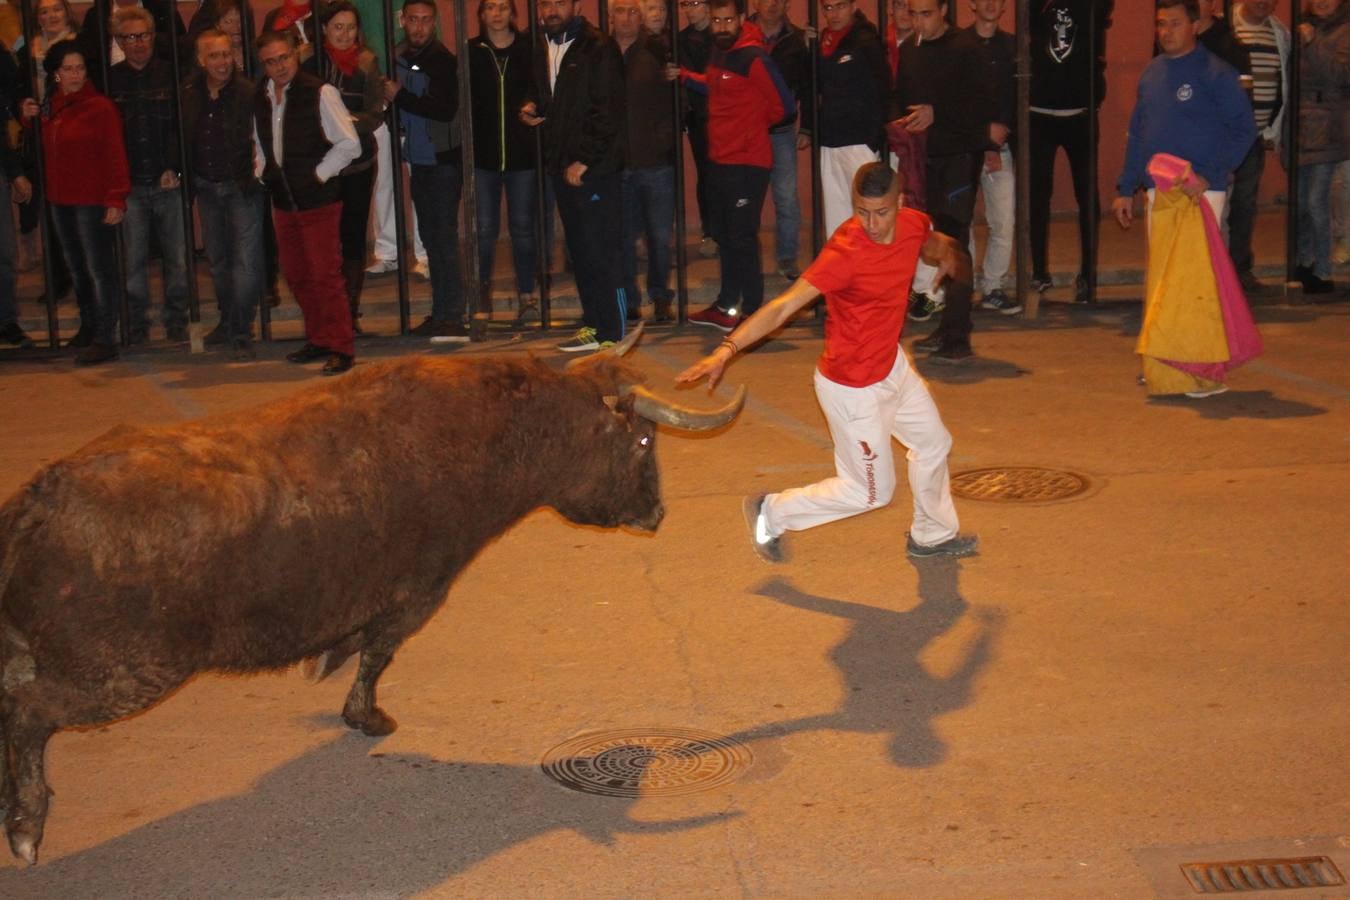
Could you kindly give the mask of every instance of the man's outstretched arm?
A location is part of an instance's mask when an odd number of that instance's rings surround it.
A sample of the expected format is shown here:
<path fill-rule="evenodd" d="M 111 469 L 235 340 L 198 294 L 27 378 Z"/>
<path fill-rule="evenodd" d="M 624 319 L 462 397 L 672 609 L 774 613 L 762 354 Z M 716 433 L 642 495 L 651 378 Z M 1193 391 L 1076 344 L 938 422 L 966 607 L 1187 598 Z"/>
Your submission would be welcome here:
<path fill-rule="evenodd" d="M 921 248 L 920 255 L 923 262 L 939 269 L 935 283 L 947 278 L 955 283 L 968 284 L 972 283 L 972 263 L 968 252 L 949 236 L 936 231 L 931 231 Z"/>
<path fill-rule="evenodd" d="M 819 296 L 820 292 L 803 278 L 799 278 L 784 292 L 763 306 L 729 334 L 713 352 L 679 374 L 676 383 L 694 383 L 706 375 L 709 380 L 709 388 L 715 387 L 725 367 L 737 353 L 779 329 L 796 313 Z"/>

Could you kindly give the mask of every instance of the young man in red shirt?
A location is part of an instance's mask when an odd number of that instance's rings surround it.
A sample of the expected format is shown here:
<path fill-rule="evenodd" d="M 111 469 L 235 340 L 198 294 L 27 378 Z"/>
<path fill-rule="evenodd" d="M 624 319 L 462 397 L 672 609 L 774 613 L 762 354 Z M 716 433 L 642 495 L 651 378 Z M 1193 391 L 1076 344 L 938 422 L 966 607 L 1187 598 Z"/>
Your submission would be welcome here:
<path fill-rule="evenodd" d="M 712 353 L 681 373 L 676 382 L 692 384 L 706 375 L 713 386 L 738 351 L 775 332 L 798 311 L 823 294 L 828 308 L 824 349 L 815 374 L 816 393 L 835 443 L 836 476 L 809 486 L 745 498 L 744 509 L 754 549 L 766 562 L 782 561 L 781 534 L 801 530 L 888 505 L 896 484 L 890 440 L 892 435 L 908 448 L 908 476 L 915 508 L 905 548 L 911 557 L 974 555 L 979 538 L 961 534 L 951 495 L 947 462 L 952 440 L 925 385 L 899 346 L 911 281 L 919 258 L 938 269 L 938 279 L 948 278 L 947 291 L 971 291 L 970 258 L 952 238 L 933 231 L 927 214 L 900 207 L 901 179 L 883 162 L 862 165 L 854 177 L 852 195 L 855 214 L 837 230 L 805 273 L 787 290 L 739 325 Z"/>

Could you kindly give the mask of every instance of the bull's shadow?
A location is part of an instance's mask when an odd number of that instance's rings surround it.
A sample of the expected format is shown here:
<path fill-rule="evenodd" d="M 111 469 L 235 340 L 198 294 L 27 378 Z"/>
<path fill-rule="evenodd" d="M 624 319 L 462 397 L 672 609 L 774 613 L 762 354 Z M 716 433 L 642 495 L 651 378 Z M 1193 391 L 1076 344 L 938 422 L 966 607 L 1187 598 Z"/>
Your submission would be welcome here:
<path fill-rule="evenodd" d="M 889 755 L 894 764 L 905 768 L 935 766 L 947 756 L 947 746 L 933 729 L 934 718 L 965 706 L 970 701 L 977 676 L 989 661 L 1003 618 L 993 609 L 974 610 L 978 628 L 955 669 L 943 677 L 934 676 L 918 659 L 924 648 L 955 626 L 971 609 L 959 591 L 960 562 L 949 558 L 910 560 L 918 572 L 918 605 L 904 612 L 803 593 L 783 578 L 770 578 L 752 592 L 787 605 L 849 620 L 853 623 L 846 637 L 828 655 L 844 680 L 842 705 L 832 712 L 760 725 L 731 737 L 750 742 L 817 730 L 890 734 Z"/>
<path fill-rule="evenodd" d="M 0 896 L 8 898 L 177 896 L 184 897 L 408 896 L 430 890 L 500 852 L 550 832 L 570 830 L 597 844 L 610 845 L 623 833 L 657 834 L 702 827 L 735 818 L 734 812 L 671 820 L 636 820 L 628 817 L 635 801 L 570 792 L 551 782 L 538 767 L 440 760 L 422 754 L 372 754 L 370 739 L 345 733 L 266 774 L 248 792 L 199 805 L 149 823 L 89 849 L 24 870 L 0 864 Z M 52 819 L 58 830 L 76 811 L 68 810 Z"/>

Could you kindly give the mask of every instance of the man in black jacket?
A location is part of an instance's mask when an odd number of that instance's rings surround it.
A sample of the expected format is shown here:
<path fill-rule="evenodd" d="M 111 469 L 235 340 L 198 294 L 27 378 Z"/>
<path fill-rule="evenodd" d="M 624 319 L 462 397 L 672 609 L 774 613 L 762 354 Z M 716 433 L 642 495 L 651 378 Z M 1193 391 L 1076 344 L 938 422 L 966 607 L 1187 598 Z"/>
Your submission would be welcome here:
<path fill-rule="evenodd" d="M 621 240 L 621 177 L 625 159 L 625 90 L 622 58 L 614 41 L 589 24 L 577 11 L 578 0 L 539 0 L 538 7 L 545 30 L 535 51 L 534 98 L 521 107 L 521 120 L 532 127 L 541 127 L 544 162 L 552 182 L 574 269 L 584 319 L 575 336 L 558 347 L 565 352 L 591 351 L 618 341 L 624 335 L 626 302 L 619 256 L 615 251 Z"/>
<path fill-rule="evenodd" d="M 687 91 L 684 95 L 686 104 L 684 123 L 696 172 L 696 198 L 701 228 L 700 255 L 709 258 L 717 255 L 717 246 L 711 235 L 710 226 L 711 217 L 707 193 L 708 143 L 708 97 Z M 710 29 L 711 17 L 709 0 L 678 0 L 687 24 L 677 35 L 680 65 L 689 71 L 701 73 L 705 71 L 713 50 L 713 36 Z"/>
<path fill-rule="evenodd" d="M 132 186 L 123 223 L 126 253 L 126 286 L 130 317 L 130 342 L 139 344 L 149 338 L 149 297 L 148 258 L 152 231 L 159 241 L 164 268 L 165 298 L 162 316 L 167 338 L 173 342 L 187 341 L 187 283 L 183 207 L 179 193 L 181 164 L 179 159 L 173 65 L 153 56 L 156 23 L 149 13 L 141 7 L 120 7 L 114 12 L 112 29 L 125 58 L 109 69 L 109 95 L 122 114 L 125 144 Z"/>
<path fill-rule="evenodd" d="M 898 104 L 907 114 L 898 120 L 901 127 L 926 134 L 925 186 L 927 211 L 936 230 L 953 238 L 964 253 L 968 245 L 978 182 L 989 140 L 989 126 L 994 116 L 991 87 L 976 37 L 947 25 L 946 4 L 935 0 L 910 0 L 909 7 L 915 31 L 900 49 L 896 86 Z M 969 286 L 955 281 L 946 287 L 946 301 L 938 331 L 915 347 L 932 350 L 931 361 L 944 364 L 964 363 L 972 356 L 969 337 L 971 329 Z"/>
<path fill-rule="evenodd" d="M 673 117 L 674 88 L 664 73 L 668 56 L 659 38 L 646 30 L 639 0 L 610 0 L 610 16 L 613 34 L 623 56 L 626 93 L 627 127 L 627 159 L 622 178 L 623 228 L 623 279 L 629 320 L 641 319 L 636 242 L 642 236 L 648 252 L 647 293 L 654 307 L 654 319 L 659 322 L 671 321 L 673 295 L 669 286 L 675 193 L 674 164 L 675 139 Z"/>
<path fill-rule="evenodd" d="M 803 131 L 813 133 L 819 148 L 825 238 L 853 215 L 852 184 L 855 173 L 865 163 L 876 160 L 883 138 L 885 121 L 895 115 L 886 51 L 875 26 L 855 6 L 854 0 L 821 0 L 824 25 L 816 50 L 818 62 L 819 121 L 811 122 L 809 104 L 804 105 Z"/>
<path fill-rule="evenodd" d="M 775 213 L 775 255 L 778 273 L 790 282 L 800 276 L 798 261 L 801 214 L 798 193 L 798 151 L 809 147 L 809 137 L 798 135 L 798 107 L 810 103 L 810 52 L 807 47 L 803 30 L 792 23 L 787 17 L 787 0 L 754 0 L 756 12 L 749 19 L 760 27 L 771 58 L 798 102 L 784 120 L 770 130 L 773 159 L 770 187 Z"/>
<path fill-rule="evenodd" d="M 253 84 L 236 69 L 230 36 L 210 28 L 196 38 L 196 57 L 200 67 L 184 84 L 181 95 L 184 136 L 187 148 L 184 172 L 197 203 L 202 225 L 202 236 L 220 315 L 218 325 L 205 337 L 208 345 L 230 344 L 236 356 L 248 359 L 252 354 L 250 340 L 253 320 L 264 289 L 264 194 L 253 173 Z"/>
<path fill-rule="evenodd" d="M 1029 149 L 1030 159 L 1032 286 L 1042 292 L 1052 286 L 1047 253 L 1049 218 L 1057 151 L 1062 146 L 1068 159 L 1078 211 L 1080 246 L 1080 270 L 1076 282 L 1074 301 L 1088 303 L 1095 299 L 1096 273 L 1095 225 L 1101 214 L 1097 186 L 1089 183 L 1089 164 L 1097 156 L 1097 146 L 1089 143 L 1089 132 L 1100 133 L 1092 127 L 1106 94 L 1105 69 L 1106 33 L 1110 26 L 1114 0 L 1047 0 L 1030 4 L 1032 65 Z"/>

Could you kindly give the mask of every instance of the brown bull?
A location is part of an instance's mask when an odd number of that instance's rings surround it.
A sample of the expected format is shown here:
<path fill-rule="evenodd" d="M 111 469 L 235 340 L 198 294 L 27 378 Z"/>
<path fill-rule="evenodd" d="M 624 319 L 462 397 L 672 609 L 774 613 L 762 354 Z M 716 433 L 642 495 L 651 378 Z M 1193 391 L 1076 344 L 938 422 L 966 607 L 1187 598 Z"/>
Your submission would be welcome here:
<path fill-rule="evenodd" d="M 437 611 L 455 577 L 483 547 L 532 510 L 548 505 L 576 523 L 654 530 L 663 516 L 654 451 L 655 421 L 691 429 L 718 427 L 737 415 L 742 397 L 712 414 L 688 413 L 657 400 L 638 386 L 637 372 L 611 356 L 557 374 L 539 361 L 413 359 L 370 367 L 345 379 L 248 412 L 159 430 L 116 429 L 41 472 L 0 509 L 0 806 L 12 852 L 34 864 L 48 807 L 42 757 L 50 735 L 63 728 L 98 725 L 148 708 L 200 671 L 251 672 L 280 669 L 302 661 L 319 678 L 359 652 L 359 668 L 341 714 L 345 724 L 374 736 L 392 732 L 396 723 L 376 705 L 376 682 L 399 646 Z"/>

